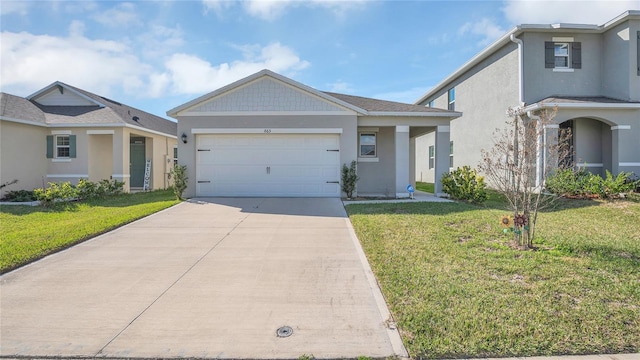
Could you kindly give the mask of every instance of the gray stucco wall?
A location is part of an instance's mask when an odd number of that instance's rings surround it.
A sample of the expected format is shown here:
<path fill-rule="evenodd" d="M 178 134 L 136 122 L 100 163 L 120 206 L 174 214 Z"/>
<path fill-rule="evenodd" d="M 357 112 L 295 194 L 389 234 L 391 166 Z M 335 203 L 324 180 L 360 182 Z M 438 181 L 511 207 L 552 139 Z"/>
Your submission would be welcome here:
<path fill-rule="evenodd" d="M 359 195 L 381 195 L 394 197 L 396 193 L 395 189 L 396 185 L 395 180 L 395 127 L 380 127 L 378 133 L 377 142 L 378 162 L 368 162 L 358 161 L 358 174 L 360 179 L 357 185 L 357 190 Z"/>
<path fill-rule="evenodd" d="M 184 195 L 188 197 L 194 197 L 196 186 L 196 136 L 191 131 L 195 128 L 253 128 L 266 129 L 289 128 L 341 128 L 343 131 L 340 137 L 340 158 L 341 164 L 347 164 L 356 159 L 357 149 L 357 115 L 262 115 L 258 116 L 200 116 L 178 117 L 178 139 L 183 133 L 187 134 L 188 140 L 187 144 L 178 141 L 178 147 L 179 165 L 187 165 L 188 185 Z"/>
<path fill-rule="evenodd" d="M 602 96 L 602 56 L 603 48 L 601 35 L 597 34 L 551 33 L 538 33 L 526 32 L 522 37 L 524 44 L 523 50 L 524 66 L 524 101 L 529 104 L 536 102 L 553 95 L 588 96 Z M 545 41 L 552 41 L 552 37 L 573 37 L 574 42 L 581 42 L 582 50 L 582 69 L 575 69 L 571 72 L 558 72 L 550 68 L 545 68 Z"/>
<path fill-rule="evenodd" d="M 481 150 L 491 146 L 491 139 L 496 128 L 503 127 L 508 119 L 506 112 L 507 108 L 519 105 L 519 74 L 517 44 L 510 43 L 457 79 L 438 94 L 434 106 L 440 108 L 447 108 L 448 98 L 447 90 L 455 86 L 455 110 L 464 113 L 461 117 L 451 121 L 450 140 L 454 142 L 454 168 L 465 165 L 477 167 L 481 160 Z M 429 99 L 423 103 L 428 104 Z"/>
<path fill-rule="evenodd" d="M 434 181 L 435 168 L 429 169 L 429 146 L 434 145 L 435 143 L 435 131 L 417 138 L 415 148 L 416 153 L 415 166 L 415 180 L 421 182 L 428 182 L 433 183 Z"/>

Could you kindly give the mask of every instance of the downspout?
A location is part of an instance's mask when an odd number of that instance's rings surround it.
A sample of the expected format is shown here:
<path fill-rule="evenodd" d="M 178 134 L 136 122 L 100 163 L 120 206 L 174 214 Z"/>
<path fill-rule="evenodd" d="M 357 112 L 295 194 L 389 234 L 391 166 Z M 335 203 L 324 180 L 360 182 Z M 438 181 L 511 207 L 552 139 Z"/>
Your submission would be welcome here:
<path fill-rule="evenodd" d="M 518 45 L 518 65 L 519 71 L 518 69 L 519 93 L 519 105 L 524 107 L 523 90 L 523 41 L 516 37 L 513 32 L 510 36 L 510 40 Z"/>
<path fill-rule="evenodd" d="M 532 111 L 527 111 L 527 116 L 531 119 L 536 120 L 537 143 L 536 150 L 536 188 L 541 189 L 544 175 L 543 172 L 544 170 L 546 154 L 543 153 L 544 149 L 544 145 L 546 142 L 546 130 L 542 128 L 541 120 L 539 116 L 534 115 Z M 545 139 L 542 139 L 544 135 Z"/>

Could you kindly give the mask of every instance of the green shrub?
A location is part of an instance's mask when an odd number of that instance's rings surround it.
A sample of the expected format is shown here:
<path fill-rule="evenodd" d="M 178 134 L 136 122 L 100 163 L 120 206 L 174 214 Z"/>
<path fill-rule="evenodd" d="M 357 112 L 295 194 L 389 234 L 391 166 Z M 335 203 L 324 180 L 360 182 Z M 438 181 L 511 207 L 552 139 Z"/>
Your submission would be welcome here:
<path fill-rule="evenodd" d="M 78 194 L 78 199 L 90 199 L 103 198 L 107 196 L 111 196 L 123 193 L 124 186 L 124 182 L 116 180 L 112 180 L 104 179 L 97 183 L 92 182 L 85 179 L 80 179 L 76 187 Z"/>
<path fill-rule="evenodd" d="M 481 203 L 487 200 L 488 196 L 486 190 L 486 185 L 482 176 L 478 175 L 476 170 L 472 169 L 468 166 L 461 167 L 463 168 L 458 168 L 452 172 L 443 174 L 441 181 L 443 187 L 443 191 L 449 195 L 452 199 L 468 201 L 474 203 Z"/>
<path fill-rule="evenodd" d="M 33 191 L 23 190 L 14 190 L 6 193 L 2 200 L 4 201 L 13 202 L 27 202 L 34 201 L 37 199 L 36 198 Z"/>
<path fill-rule="evenodd" d="M 186 165 L 175 165 L 170 172 L 170 176 L 173 180 L 173 184 L 171 187 L 175 195 L 178 200 L 183 200 L 182 196 L 187 187 L 187 181 L 188 179 L 186 169 Z"/>
<path fill-rule="evenodd" d="M 49 206 L 58 201 L 64 201 L 68 200 L 77 199 L 79 195 L 78 190 L 69 182 L 65 182 L 60 185 L 49 181 L 47 189 L 43 189 L 39 188 L 34 190 L 34 194 L 43 206 Z"/>
<path fill-rule="evenodd" d="M 607 170 L 604 180 L 601 176 L 589 172 L 582 168 L 577 170 L 569 169 L 557 170 L 546 179 L 546 189 L 550 192 L 560 196 L 584 198 L 598 197 L 603 198 L 613 198 L 617 197 L 622 193 L 632 192 L 639 186 L 640 181 L 636 180 L 632 180 L 632 173 L 621 172 L 615 177 Z"/>
<path fill-rule="evenodd" d="M 357 175 L 357 161 L 353 160 L 348 168 L 346 164 L 343 164 L 342 168 L 341 177 L 342 183 L 341 187 L 342 191 L 346 193 L 347 198 L 352 198 L 353 193 L 355 190 L 357 182 L 360 179 Z"/>

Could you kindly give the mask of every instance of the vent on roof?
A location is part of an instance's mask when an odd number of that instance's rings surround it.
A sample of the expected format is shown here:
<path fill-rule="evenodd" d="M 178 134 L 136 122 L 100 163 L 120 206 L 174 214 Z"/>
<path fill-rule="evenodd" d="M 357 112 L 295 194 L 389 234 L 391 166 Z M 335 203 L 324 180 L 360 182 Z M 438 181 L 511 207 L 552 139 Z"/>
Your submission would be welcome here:
<path fill-rule="evenodd" d="M 135 116 L 133 116 L 132 119 L 133 120 L 137 122 L 139 121 L 139 117 Z"/>

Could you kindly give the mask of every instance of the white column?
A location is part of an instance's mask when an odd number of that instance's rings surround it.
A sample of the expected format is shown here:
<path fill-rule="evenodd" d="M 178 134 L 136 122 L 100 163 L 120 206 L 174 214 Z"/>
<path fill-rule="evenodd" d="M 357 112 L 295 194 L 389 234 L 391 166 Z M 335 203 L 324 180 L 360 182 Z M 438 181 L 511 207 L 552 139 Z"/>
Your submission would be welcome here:
<path fill-rule="evenodd" d="M 435 137 L 435 164 L 434 191 L 436 196 L 446 196 L 442 189 L 441 179 L 443 174 L 449 171 L 450 127 L 448 126 L 437 126 Z"/>
<path fill-rule="evenodd" d="M 396 187 L 395 192 L 397 198 L 408 198 L 409 194 L 407 191 L 407 187 L 410 183 L 410 178 L 409 174 L 410 170 L 410 157 L 409 152 L 410 148 L 409 133 L 409 126 L 399 125 L 395 127 L 395 149 Z"/>

